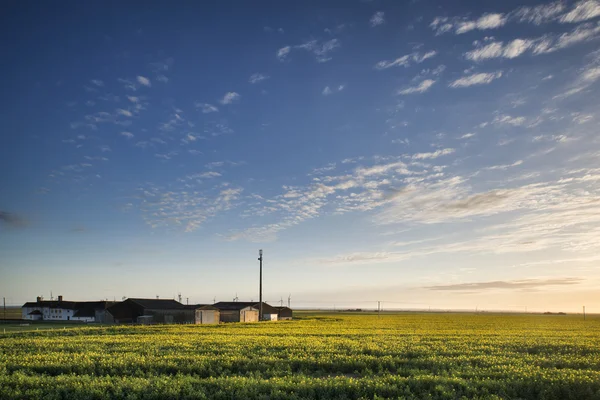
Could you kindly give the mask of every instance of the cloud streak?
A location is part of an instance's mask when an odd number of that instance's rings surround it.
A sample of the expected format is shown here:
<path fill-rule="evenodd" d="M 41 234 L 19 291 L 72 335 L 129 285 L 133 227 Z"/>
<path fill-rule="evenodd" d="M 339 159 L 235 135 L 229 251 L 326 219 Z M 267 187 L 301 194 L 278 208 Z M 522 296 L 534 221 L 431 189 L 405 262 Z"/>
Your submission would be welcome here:
<path fill-rule="evenodd" d="M 585 280 L 578 278 L 554 278 L 550 279 L 530 279 L 506 281 L 494 281 L 456 284 L 429 286 L 423 288 L 436 291 L 483 291 L 500 289 L 503 290 L 528 289 L 538 289 L 551 286 L 576 285 L 581 283 Z"/>
<path fill-rule="evenodd" d="M 431 58 L 437 55 L 437 51 L 428 51 L 430 52 L 422 53 L 416 52 L 402 56 L 392 61 L 385 60 L 379 62 L 375 65 L 375 69 L 382 70 L 394 67 L 401 66 L 408 67 L 412 64 L 419 64 L 430 58 Z"/>
<path fill-rule="evenodd" d="M 460 88 L 469 87 L 475 85 L 483 85 L 488 84 L 502 76 L 502 71 L 499 71 L 491 73 L 480 73 L 474 74 L 460 78 L 450 83 L 448 86 L 452 88 Z"/>
<path fill-rule="evenodd" d="M 423 93 L 429 90 L 436 82 L 435 80 L 427 79 L 422 81 L 419 85 L 413 87 L 409 87 L 401 90 L 398 90 L 397 93 L 399 95 L 406 95 L 418 93 Z"/>

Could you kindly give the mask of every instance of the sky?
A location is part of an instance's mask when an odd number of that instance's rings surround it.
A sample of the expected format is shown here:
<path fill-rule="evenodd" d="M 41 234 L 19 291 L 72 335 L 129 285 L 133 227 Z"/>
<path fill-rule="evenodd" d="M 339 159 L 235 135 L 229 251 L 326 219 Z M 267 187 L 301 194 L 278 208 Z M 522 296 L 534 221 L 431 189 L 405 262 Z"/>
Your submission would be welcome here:
<path fill-rule="evenodd" d="M 543 2 L 338 0 L 293 2 L 259 1 L 151 2 L 142 7 L 137 2 L 8 2 L 2 13 L 0 44 L 2 50 L 0 103 L 0 295 L 15 306 L 41 295 L 76 300 L 119 299 L 126 297 L 172 298 L 180 294 L 189 303 L 258 299 L 258 249 L 264 249 L 264 299 L 276 305 L 290 297 L 292 307 L 356 307 L 413 308 L 539 311 L 600 312 L 600 138 L 598 134 L 600 62 L 600 2 L 596 0 Z"/>

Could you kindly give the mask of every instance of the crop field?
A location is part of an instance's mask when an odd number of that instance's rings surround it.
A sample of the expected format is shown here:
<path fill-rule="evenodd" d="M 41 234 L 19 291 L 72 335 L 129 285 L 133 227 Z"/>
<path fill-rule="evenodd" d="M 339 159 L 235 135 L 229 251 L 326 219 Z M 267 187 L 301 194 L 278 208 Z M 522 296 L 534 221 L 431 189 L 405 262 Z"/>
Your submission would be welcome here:
<path fill-rule="evenodd" d="M 322 314 L 302 316 L 300 320 L 243 324 L 227 324 L 215 326 L 120 326 L 6 333 L 0 336 L 0 399 L 288 399 L 426 399 L 600 399 L 600 319 L 594 317 L 584 321 L 576 316 L 431 314 L 363 315 Z"/>

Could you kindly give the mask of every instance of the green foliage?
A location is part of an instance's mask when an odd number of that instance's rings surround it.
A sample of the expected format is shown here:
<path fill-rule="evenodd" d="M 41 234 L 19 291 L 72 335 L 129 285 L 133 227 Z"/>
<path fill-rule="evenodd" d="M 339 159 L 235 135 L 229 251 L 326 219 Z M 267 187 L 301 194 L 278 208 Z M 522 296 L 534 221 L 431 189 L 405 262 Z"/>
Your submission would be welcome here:
<path fill-rule="evenodd" d="M 13 333 L 0 336 L 0 399 L 7 399 L 276 399 L 565 399 L 600 399 L 600 320 L 579 321 L 571 317 L 543 316 L 446 315 L 418 314 L 373 316 L 336 314 L 334 319 L 330 316 L 307 316 L 303 320 L 211 326 L 121 326 Z"/>

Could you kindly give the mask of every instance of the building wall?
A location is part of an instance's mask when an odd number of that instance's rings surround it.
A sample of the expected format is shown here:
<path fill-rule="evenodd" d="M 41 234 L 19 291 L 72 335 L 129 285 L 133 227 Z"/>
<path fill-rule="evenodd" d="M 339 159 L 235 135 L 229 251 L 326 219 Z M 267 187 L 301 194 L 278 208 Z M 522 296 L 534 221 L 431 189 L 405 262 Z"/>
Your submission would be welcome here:
<path fill-rule="evenodd" d="M 42 314 L 42 319 L 48 321 L 55 321 L 76 320 L 80 319 L 73 319 L 74 310 L 68 309 L 57 308 L 53 308 L 45 306 L 36 306 L 34 307 L 22 307 L 22 319 L 32 320 L 34 316 L 27 315 L 31 312 L 35 310 L 39 310 Z"/>
<path fill-rule="evenodd" d="M 277 321 L 278 319 L 278 315 L 276 314 L 263 314 L 263 320 L 268 321 Z"/>
<path fill-rule="evenodd" d="M 259 311 L 254 309 L 242 309 L 240 312 L 240 321 L 245 322 L 258 322 Z"/>
<path fill-rule="evenodd" d="M 240 322 L 240 312 L 236 310 L 231 311 L 229 310 L 221 310 L 220 313 L 220 321 L 223 322 Z"/>
<path fill-rule="evenodd" d="M 288 308 L 284 308 L 284 309 L 279 310 L 278 319 L 281 320 L 292 320 L 293 315 L 293 311 L 292 310 Z"/>
<path fill-rule="evenodd" d="M 153 322 L 158 324 L 187 323 L 195 323 L 195 314 L 193 309 L 186 309 L 166 310 L 162 309 L 158 310 L 146 309 L 148 310 L 144 310 L 144 315 L 149 316 L 153 316 Z"/>
<path fill-rule="evenodd" d="M 218 324 L 220 320 L 220 312 L 217 310 L 195 310 L 195 324 Z"/>
<path fill-rule="evenodd" d="M 94 320 L 95 322 L 104 323 L 109 323 L 114 322 L 111 315 L 104 309 L 99 309 L 95 310 L 95 315 Z"/>

